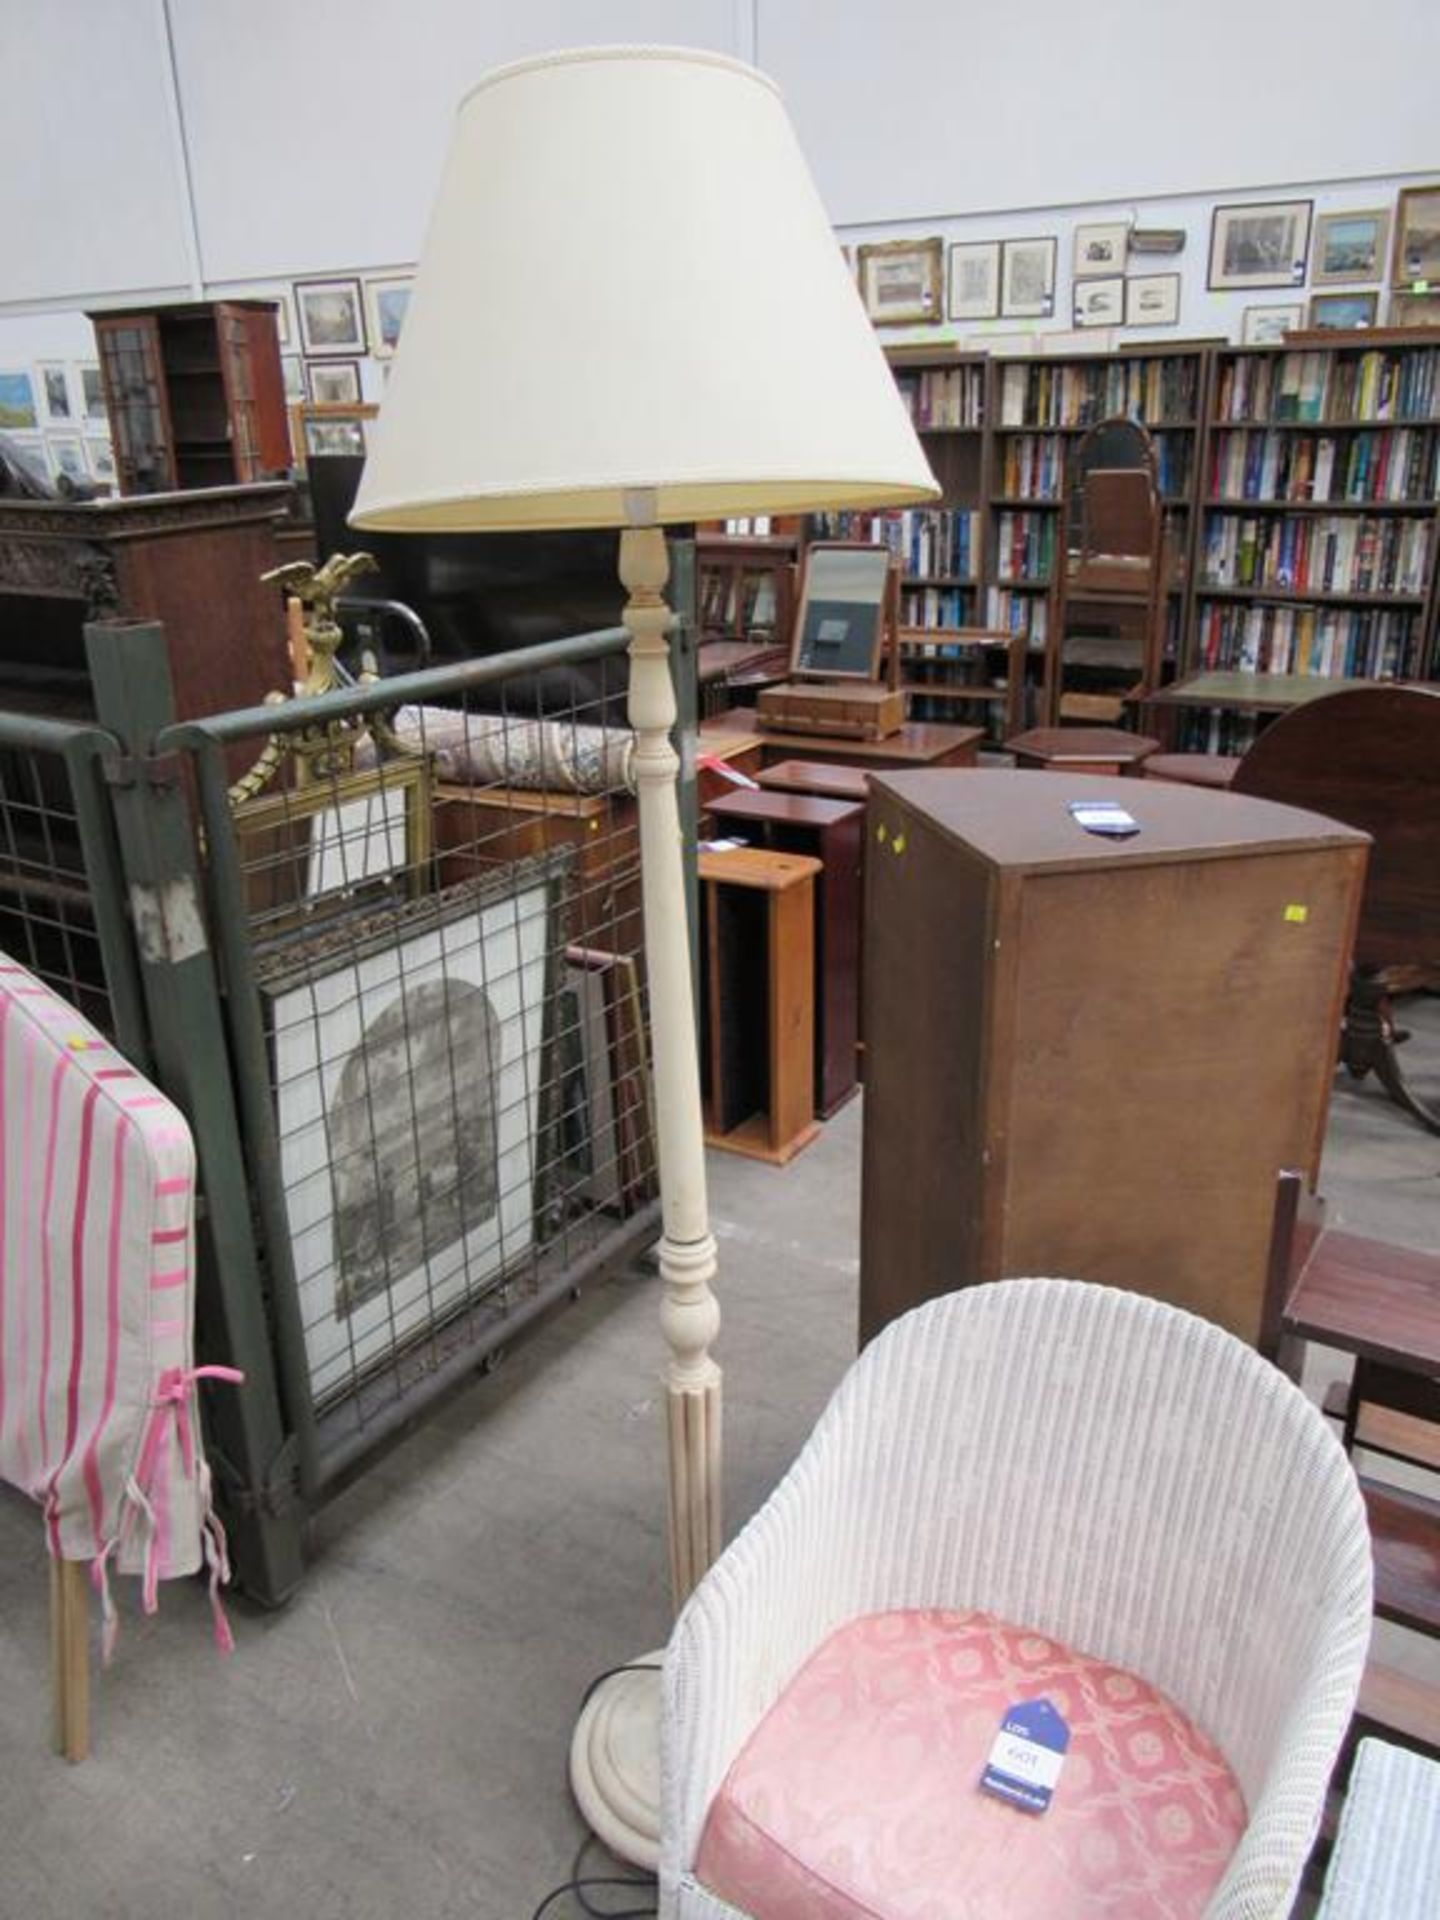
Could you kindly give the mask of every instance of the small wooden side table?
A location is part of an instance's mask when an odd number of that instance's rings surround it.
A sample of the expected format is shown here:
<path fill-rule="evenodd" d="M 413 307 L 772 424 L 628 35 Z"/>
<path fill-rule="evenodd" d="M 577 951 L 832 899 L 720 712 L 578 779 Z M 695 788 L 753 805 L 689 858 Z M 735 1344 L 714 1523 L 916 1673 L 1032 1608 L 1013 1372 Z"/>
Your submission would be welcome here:
<path fill-rule="evenodd" d="M 862 768 L 819 761 L 811 762 L 789 759 L 764 768 L 755 776 L 761 789 L 812 795 L 820 798 L 863 803 L 868 795 L 870 774 Z"/>
<path fill-rule="evenodd" d="M 828 1119 L 856 1092 L 859 1009 L 861 890 L 865 805 L 794 793 L 762 791 L 730 794 L 710 802 L 717 830 L 747 836 L 775 851 L 808 855 L 822 862 L 815 895 L 815 1104 L 821 1116 Z"/>
<path fill-rule="evenodd" d="M 766 730 L 763 736 L 765 764 L 787 759 L 819 761 L 873 769 L 890 769 L 976 765 L 979 746 L 985 736 L 983 728 L 949 723 L 908 721 L 895 732 L 877 741 L 837 735 Z M 753 732 L 756 714 L 748 709 L 730 709 L 703 720 L 699 736 L 700 752 L 708 751 L 713 733 Z"/>
<path fill-rule="evenodd" d="M 1138 773 L 1142 761 L 1161 747 L 1158 739 L 1112 727 L 1054 727 L 1033 729 L 1007 739 L 1004 745 L 1015 757 L 1017 767 L 1103 775 Z"/>
<path fill-rule="evenodd" d="M 780 1166 L 812 1141 L 820 1130 L 814 1114 L 814 888 L 822 863 L 807 856 L 745 848 L 699 854 L 701 917 L 702 1094 L 706 1143 Z"/>
<path fill-rule="evenodd" d="M 1147 757 L 1141 769 L 1143 777 L 1223 790 L 1231 786 L 1240 759 L 1238 755 L 1180 752 L 1158 752 Z"/>

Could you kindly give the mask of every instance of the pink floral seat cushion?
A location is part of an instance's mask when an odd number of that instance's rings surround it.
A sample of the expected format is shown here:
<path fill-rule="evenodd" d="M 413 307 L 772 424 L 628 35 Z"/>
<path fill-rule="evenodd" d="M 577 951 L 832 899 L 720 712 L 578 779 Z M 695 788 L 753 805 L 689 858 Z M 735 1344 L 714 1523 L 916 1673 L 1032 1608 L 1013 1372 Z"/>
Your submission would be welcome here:
<path fill-rule="evenodd" d="M 905 1610 L 856 1618 L 829 1637 L 796 1675 L 741 1750 L 708 1813 L 695 1873 L 704 1888 L 760 1920 L 1089 1920 L 1089 1915 L 1170 1920 L 1201 1915 L 1247 1823 L 1243 1798 L 1221 1754 L 1176 1705 L 1137 1676 L 983 1612 Z M 1034 1815 L 981 1791 L 978 1783 L 1007 1707 L 1043 1696 L 1058 1708 L 1071 1729 L 1070 1746 L 1049 1811 Z"/>

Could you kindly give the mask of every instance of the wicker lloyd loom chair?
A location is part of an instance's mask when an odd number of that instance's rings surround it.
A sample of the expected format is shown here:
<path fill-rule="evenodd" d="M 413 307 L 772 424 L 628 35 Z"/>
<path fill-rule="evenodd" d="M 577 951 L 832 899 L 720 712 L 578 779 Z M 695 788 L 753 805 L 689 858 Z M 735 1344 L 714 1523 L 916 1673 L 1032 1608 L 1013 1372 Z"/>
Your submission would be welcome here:
<path fill-rule="evenodd" d="M 1079 1282 L 1018 1279 L 937 1298 L 890 1325 L 856 1361 L 787 1477 L 697 1588 L 676 1625 L 663 1667 L 661 1916 L 991 1920 L 991 1916 L 1286 1916 L 1321 1817 L 1327 1783 L 1356 1695 L 1370 1632 L 1371 1568 L 1363 1505 L 1350 1466 L 1317 1412 L 1279 1372 L 1222 1330 L 1160 1302 Z M 1050 1809 L 1037 1818 L 976 1788 L 1008 1706 L 1044 1695 L 1070 1722 L 1071 1743 Z"/>

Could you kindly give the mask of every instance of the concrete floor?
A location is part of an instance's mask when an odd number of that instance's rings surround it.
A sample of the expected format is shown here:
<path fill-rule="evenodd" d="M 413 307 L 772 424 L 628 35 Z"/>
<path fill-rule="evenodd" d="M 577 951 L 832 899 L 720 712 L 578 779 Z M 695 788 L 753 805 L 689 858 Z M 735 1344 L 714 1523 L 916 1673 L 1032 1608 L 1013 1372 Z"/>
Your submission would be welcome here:
<path fill-rule="evenodd" d="M 268 1615 L 233 1605 L 238 1652 L 228 1663 L 213 1653 L 202 1589 L 188 1581 L 164 1588 L 158 1618 L 145 1620 L 126 1581 L 118 1658 L 96 1687 L 94 1759 L 69 1769 L 47 1750 L 46 1571 L 38 1514 L 17 1496 L 0 1497 L 0 1835 L 0 1916 L 283 1920 L 523 1920 L 569 1872 L 583 1830 L 567 1794 L 568 1733 L 587 1681 L 604 1668 L 662 1642 L 667 1629 L 656 1283 L 647 1275 L 609 1283 L 536 1333 L 493 1375 L 461 1392 L 320 1514 L 310 1577 L 288 1609 Z M 712 1155 L 710 1199 L 721 1248 L 727 1521 L 733 1531 L 784 1470 L 853 1351 L 862 1109 L 854 1102 L 786 1172 Z M 1337 1079 L 1322 1185 L 1345 1224 L 1425 1247 L 1440 1242 L 1440 1140 L 1422 1131 L 1377 1091 Z M 1432 1071 L 1417 1078 L 1440 1101 L 1440 999 L 1406 1007 Z M 1386 1657 L 1440 1678 L 1435 1644 L 1385 1630 Z"/>

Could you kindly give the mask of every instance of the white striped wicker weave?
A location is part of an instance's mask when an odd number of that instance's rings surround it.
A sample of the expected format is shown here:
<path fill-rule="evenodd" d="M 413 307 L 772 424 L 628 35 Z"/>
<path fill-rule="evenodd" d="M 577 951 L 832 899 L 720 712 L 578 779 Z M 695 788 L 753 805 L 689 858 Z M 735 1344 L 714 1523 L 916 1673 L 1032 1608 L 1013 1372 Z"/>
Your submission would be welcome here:
<path fill-rule="evenodd" d="M 1339 1830 L 1315 1920 L 1433 1920 L 1440 1911 L 1440 1763 L 1374 1738 L 1361 1741 L 1346 1793 Z"/>
<path fill-rule="evenodd" d="M 930 1302 L 890 1325 L 854 1363 L 786 1477 L 693 1593 L 673 1630 L 663 1673 L 661 1917 L 732 1920 L 735 1910 L 701 1889 L 690 1874 L 709 1803 L 745 1739 L 810 1652 L 842 1621 L 865 1612 L 913 1606 L 983 1607 L 1137 1672 L 1171 1696 L 1221 1747 L 1247 1800 L 1249 1826 L 1207 1911 L 1210 1920 L 1286 1915 L 1320 1820 L 1326 1786 L 1358 1689 L 1371 1627 L 1371 1557 L 1363 1504 L 1350 1463 L 1315 1408 L 1272 1366 L 1220 1328 L 1152 1299 L 1079 1282 L 1039 1278 L 982 1285 Z"/>

